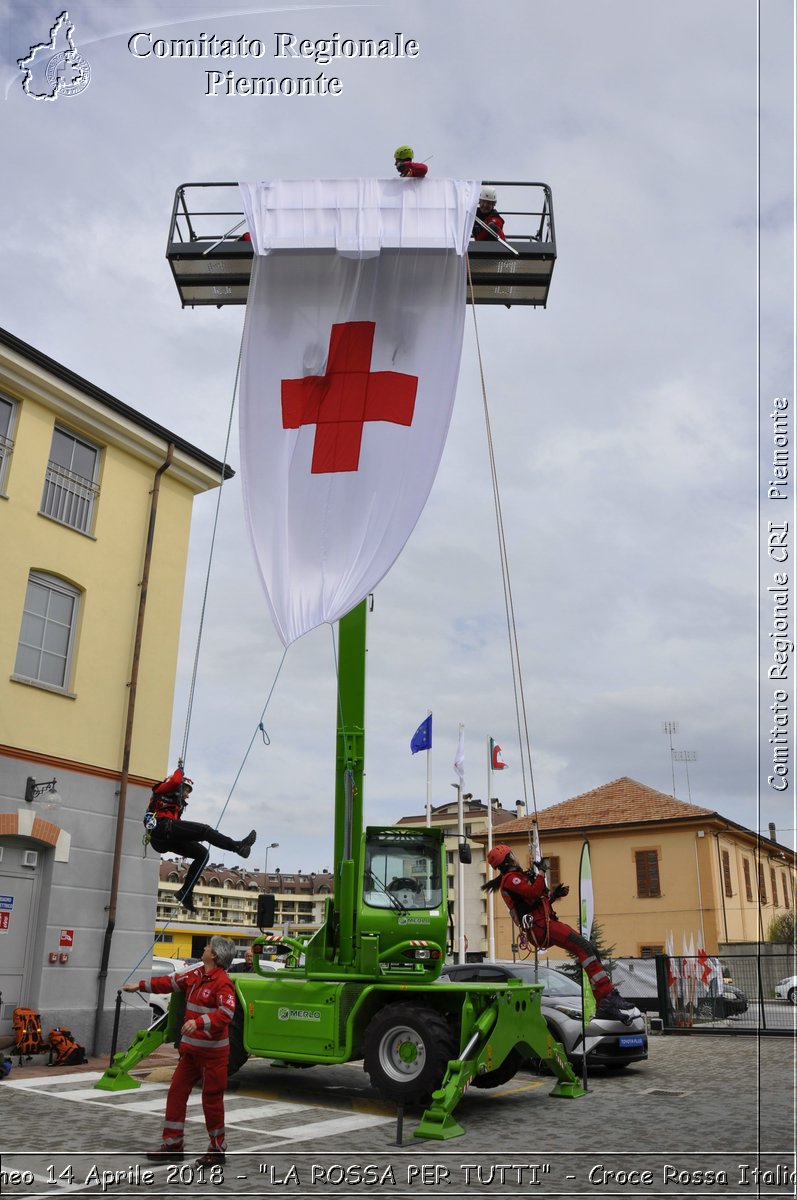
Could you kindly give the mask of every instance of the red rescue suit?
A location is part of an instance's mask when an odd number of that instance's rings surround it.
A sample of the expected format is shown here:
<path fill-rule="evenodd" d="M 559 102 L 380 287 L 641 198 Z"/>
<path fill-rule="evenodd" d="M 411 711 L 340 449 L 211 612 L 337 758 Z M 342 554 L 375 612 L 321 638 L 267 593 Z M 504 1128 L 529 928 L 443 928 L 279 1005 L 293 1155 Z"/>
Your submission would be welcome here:
<path fill-rule="evenodd" d="M 589 979 L 597 1003 L 614 990 L 593 944 L 565 923 L 558 920 L 550 902 L 544 874 L 538 873 L 532 878 L 518 868 L 511 868 L 501 874 L 500 892 L 514 923 L 522 929 L 537 948 L 543 950 L 552 945 L 563 949 L 577 958 Z"/>
<path fill-rule="evenodd" d="M 403 178 L 421 178 L 425 177 L 428 171 L 428 166 L 420 162 L 416 162 L 407 158 L 406 160 L 397 160 L 396 164 L 396 168 L 399 174 Z"/>
<path fill-rule="evenodd" d="M 475 240 L 495 240 L 496 237 L 504 239 L 504 220 L 498 212 L 494 209 L 483 211 L 477 208 L 476 215 L 482 222 L 490 227 L 490 233 L 475 221 L 472 235 Z"/>
<path fill-rule="evenodd" d="M 185 1022 L 193 1020 L 198 1023 L 195 1032 L 182 1035 L 179 1047 L 180 1058 L 168 1092 L 163 1133 L 163 1146 L 172 1150 L 182 1149 L 188 1097 L 197 1081 L 202 1080 L 202 1104 L 211 1150 L 224 1151 L 226 1147 L 224 1125 L 224 1093 L 227 1083 L 229 1051 L 228 1027 L 236 1007 L 234 986 L 225 971 L 217 966 L 207 973 L 201 964 L 185 974 L 154 977 L 139 982 L 139 989 L 144 992 L 164 993 L 182 991 L 187 995 Z"/>

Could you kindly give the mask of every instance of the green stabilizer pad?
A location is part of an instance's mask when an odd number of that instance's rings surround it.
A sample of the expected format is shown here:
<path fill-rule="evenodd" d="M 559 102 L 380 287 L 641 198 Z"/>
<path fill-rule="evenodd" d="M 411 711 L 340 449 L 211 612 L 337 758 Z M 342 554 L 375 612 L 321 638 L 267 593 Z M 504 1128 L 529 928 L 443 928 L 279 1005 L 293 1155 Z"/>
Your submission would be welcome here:
<path fill-rule="evenodd" d="M 571 1082 L 569 1081 L 559 1080 L 554 1088 L 549 1094 L 554 1097 L 579 1098 L 588 1094 L 581 1084 L 576 1081 Z"/>
<path fill-rule="evenodd" d="M 443 1086 L 432 1094 L 431 1104 L 424 1112 L 420 1122 L 413 1133 L 413 1137 L 434 1140 L 444 1140 L 464 1135 L 465 1130 L 453 1117 L 452 1113 L 463 1093 L 473 1073 L 461 1061 L 450 1064 Z"/>
<path fill-rule="evenodd" d="M 103 1075 L 94 1085 L 96 1089 L 114 1092 L 139 1088 L 142 1084 L 128 1073 L 141 1062 L 141 1061 L 167 1041 L 174 1040 L 171 1031 L 180 1011 L 179 1000 L 185 998 L 179 993 L 178 1003 L 171 1002 L 167 1013 L 150 1028 L 138 1032 L 127 1050 L 114 1055 L 112 1062 Z"/>

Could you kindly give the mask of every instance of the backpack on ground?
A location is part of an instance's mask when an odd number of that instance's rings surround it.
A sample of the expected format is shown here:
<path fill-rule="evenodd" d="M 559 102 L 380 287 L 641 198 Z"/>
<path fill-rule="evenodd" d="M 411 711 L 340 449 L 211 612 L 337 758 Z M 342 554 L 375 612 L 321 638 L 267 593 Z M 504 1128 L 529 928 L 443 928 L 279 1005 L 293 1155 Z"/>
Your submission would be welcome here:
<path fill-rule="evenodd" d="M 50 1065 L 68 1066 L 84 1064 L 87 1060 L 84 1047 L 78 1044 L 73 1038 L 70 1030 L 63 1027 L 57 1027 L 49 1031 L 50 1057 Z"/>
<path fill-rule="evenodd" d="M 15 1053 L 19 1055 L 19 1062 L 21 1066 L 23 1057 L 30 1058 L 34 1055 L 42 1053 L 47 1049 L 47 1045 L 42 1036 L 40 1015 L 34 1009 L 23 1007 L 18 1007 L 13 1010 L 12 1021 L 15 1043 Z"/>

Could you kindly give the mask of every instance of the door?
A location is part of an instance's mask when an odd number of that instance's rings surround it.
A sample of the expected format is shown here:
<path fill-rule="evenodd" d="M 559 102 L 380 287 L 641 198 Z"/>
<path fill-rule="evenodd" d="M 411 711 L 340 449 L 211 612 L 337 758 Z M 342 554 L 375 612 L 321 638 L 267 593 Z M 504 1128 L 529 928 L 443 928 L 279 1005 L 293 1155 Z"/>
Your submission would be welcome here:
<path fill-rule="evenodd" d="M 0 1034 L 11 1033 L 13 1008 L 21 1005 L 32 1006 L 29 992 L 33 962 L 37 912 L 44 853 L 40 843 L 17 837 L 0 838 L 0 981 L 0 992 L 2 999 L 0 1010 Z"/>

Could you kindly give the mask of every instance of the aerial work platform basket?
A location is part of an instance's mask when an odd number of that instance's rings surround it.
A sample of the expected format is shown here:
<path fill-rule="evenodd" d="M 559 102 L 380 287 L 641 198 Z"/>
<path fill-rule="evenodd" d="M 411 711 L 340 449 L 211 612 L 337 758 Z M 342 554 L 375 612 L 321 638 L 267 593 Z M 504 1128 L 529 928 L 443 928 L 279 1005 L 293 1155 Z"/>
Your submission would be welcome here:
<path fill-rule="evenodd" d="M 243 305 L 247 300 L 253 252 L 250 241 L 244 239 L 246 226 L 237 183 L 185 183 L 176 188 L 166 252 L 183 307 Z M 487 181 L 498 190 L 498 209 L 505 220 L 506 246 L 494 239 L 482 241 L 471 240 L 468 249 L 470 276 L 467 299 L 477 304 L 546 306 L 556 255 L 555 234 L 551 190 L 546 184 Z"/>

